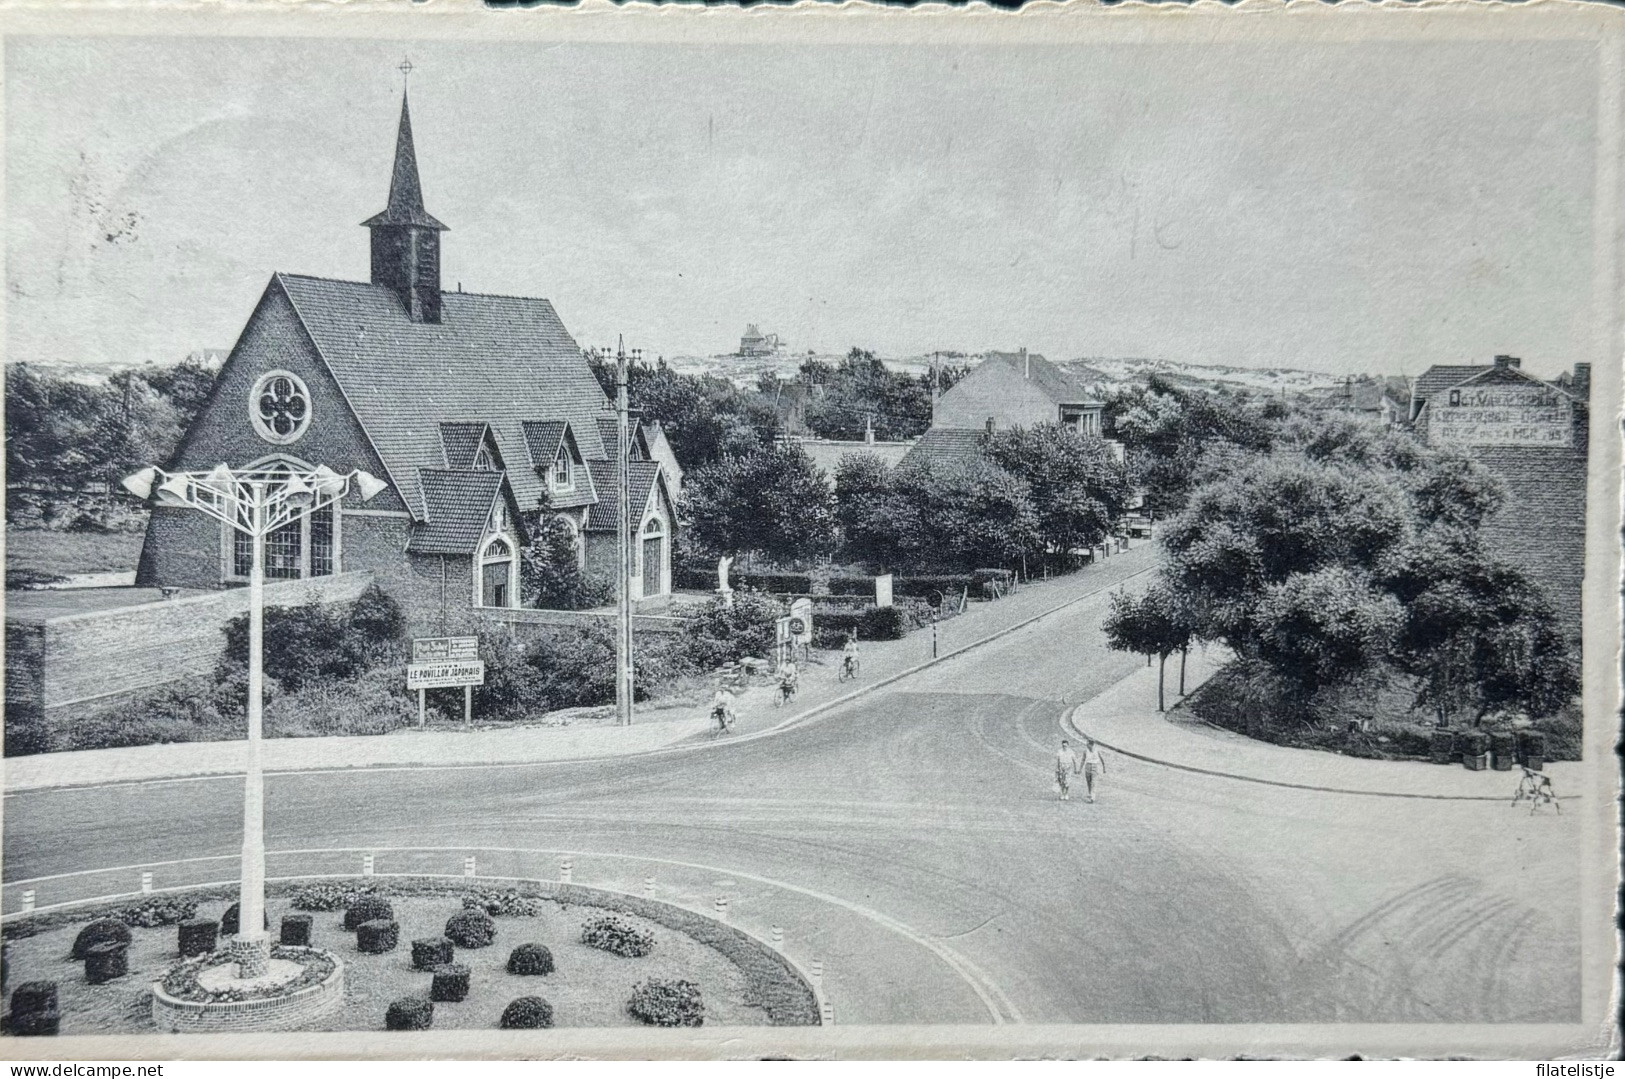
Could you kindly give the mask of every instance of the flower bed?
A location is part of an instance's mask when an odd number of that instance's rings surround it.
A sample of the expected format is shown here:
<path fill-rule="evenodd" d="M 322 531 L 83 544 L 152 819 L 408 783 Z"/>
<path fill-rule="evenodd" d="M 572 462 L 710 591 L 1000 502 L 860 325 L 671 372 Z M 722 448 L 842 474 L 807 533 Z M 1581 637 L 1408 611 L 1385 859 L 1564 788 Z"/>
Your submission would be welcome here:
<path fill-rule="evenodd" d="M 306 986 L 322 983 L 337 967 L 332 957 L 319 949 L 287 946 L 274 946 L 270 957 L 300 964 L 304 969 L 302 974 L 294 980 L 273 986 L 242 989 L 231 988 L 211 990 L 202 985 L 198 977 L 205 971 L 233 961 L 227 952 L 221 951 L 179 963 L 167 973 L 160 984 L 166 994 L 178 1000 L 196 1003 L 224 1003 L 286 996 Z"/>

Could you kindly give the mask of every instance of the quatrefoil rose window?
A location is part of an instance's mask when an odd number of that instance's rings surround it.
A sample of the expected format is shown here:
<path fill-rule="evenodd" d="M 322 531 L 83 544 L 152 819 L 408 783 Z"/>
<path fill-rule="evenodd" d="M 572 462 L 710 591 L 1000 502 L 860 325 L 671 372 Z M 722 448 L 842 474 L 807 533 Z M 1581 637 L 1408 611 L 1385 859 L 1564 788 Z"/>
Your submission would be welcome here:
<path fill-rule="evenodd" d="M 256 383 L 250 396 L 249 408 L 251 421 L 260 437 L 272 443 L 285 445 L 296 441 L 305 433 L 312 415 L 308 390 L 302 380 L 292 373 L 278 370 L 266 373 Z"/>

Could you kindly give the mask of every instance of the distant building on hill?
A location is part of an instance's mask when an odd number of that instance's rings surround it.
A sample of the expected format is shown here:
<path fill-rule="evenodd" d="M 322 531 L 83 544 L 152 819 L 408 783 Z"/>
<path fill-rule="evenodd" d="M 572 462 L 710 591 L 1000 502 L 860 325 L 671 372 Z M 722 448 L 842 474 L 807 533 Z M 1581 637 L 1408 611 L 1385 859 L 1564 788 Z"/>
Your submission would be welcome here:
<path fill-rule="evenodd" d="M 769 358 L 780 353 L 782 346 L 777 334 L 763 335 L 756 324 L 749 324 L 742 336 L 738 354 L 742 359 L 754 359 Z"/>
<path fill-rule="evenodd" d="M 1568 630 L 1579 639 L 1584 565 L 1589 422 L 1590 364 L 1576 364 L 1573 373 L 1550 383 L 1522 372 L 1519 357 L 1500 355 L 1489 365 L 1436 365 L 1416 380 L 1410 410 L 1416 433 L 1427 445 L 1457 449 L 1480 463 L 1500 480 L 1509 494 L 1502 508 L 1485 524 L 1486 538 L 1492 550 L 1529 573 L 1542 585 Z"/>

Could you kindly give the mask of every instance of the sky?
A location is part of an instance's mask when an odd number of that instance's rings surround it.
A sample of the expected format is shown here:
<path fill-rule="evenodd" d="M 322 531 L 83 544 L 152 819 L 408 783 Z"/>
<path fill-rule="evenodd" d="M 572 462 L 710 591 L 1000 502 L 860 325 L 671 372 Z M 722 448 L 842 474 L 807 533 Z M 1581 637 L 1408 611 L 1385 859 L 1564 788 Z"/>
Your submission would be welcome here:
<path fill-rule="evenodd" d="M 1548 376 L 1591 357 L 1593 144 L 1597 117 L 1594 47 L 1571 41 L 1030 45 L 746 45 L 8 37 L 5 55 L 7 360 L 80 366 L 173 363 L 197 348 L 230 348 L 274 271 L 365 280 L 369 267 L 364 219 L 384 208 L 407 55 L 413 123 L 427 209 L 443 222 L 445 287 L 549 298 L 583 346 L 625 341 L 654 355 L 728 353 L 750 322 L 799 351 L 842 352 L 855 344 L 888 356 L 1027 347 L 1056 359 L 1105 356 L 1401 374 L 1513 352 Z"/>

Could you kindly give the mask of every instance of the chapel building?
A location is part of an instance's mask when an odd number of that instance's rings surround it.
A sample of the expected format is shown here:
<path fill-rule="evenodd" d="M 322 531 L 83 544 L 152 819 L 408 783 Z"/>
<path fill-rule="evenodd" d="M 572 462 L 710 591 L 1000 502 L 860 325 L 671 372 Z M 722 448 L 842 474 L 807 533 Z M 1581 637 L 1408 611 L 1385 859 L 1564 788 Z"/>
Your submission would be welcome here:
<path fill-rule="evenodd" d="M 389 489 L 363 505 L 357 495 L 284 528 L 266 540 L 266 576 L 272 580 L 313 578 L 365 569 L 401 602 L 416 627 L 457 609 L 521 607 L 520 551 L 536 513 L 556 513 L 571 525 L 582 567 L 613 579 L 617 560 L 617 426 L 612 406 L 581 351 L 547 299 L 446 291 L 441 284 L 440 253 L 446 226 L 425 210 L 407 100 L 403 97 L 387 206 L 363 224 L 370 232 L 370 280 L 363 282 L 274 273 L 167 470 L 204 470 L 223 462 L 235 468 L 363 469 L 388 482 Z M 221 589 L 246 582 L 252 551 L 247 539 L 195 512 L 158 505 L 152 508 L 137 575 L 137 585 Z M 633 421 L 630 447 L 633 598 L 655 601 L 669 596 L 678 468 L 660 427 Z"/>

